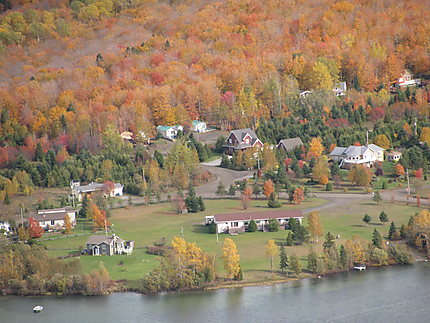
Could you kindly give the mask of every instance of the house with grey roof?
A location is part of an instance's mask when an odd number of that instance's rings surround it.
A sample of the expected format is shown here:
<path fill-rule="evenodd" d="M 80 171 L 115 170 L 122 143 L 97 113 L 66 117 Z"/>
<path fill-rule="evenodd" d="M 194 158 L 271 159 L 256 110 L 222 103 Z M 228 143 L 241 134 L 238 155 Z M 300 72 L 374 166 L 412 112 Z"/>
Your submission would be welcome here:
<path fill-rule="evenodd" d="M 76 224 L 76 216 L 77 210 L 67 207 L 63 208 L 49 209 L 38 210 L 36 214 L 30 216 L 35 219 L 43 229 L 48 230 L 62 230 L 65 226 L 65 218 L 67 215 L 73 228 Z"/>
<path fill-rule="evenodd" d="M 280 140 L 276 148 L 279 149 L 283 149 L 286 151 L 290 151 L 297 147 L 301 146 L 305 145 L 304 144 L 301 139 L 302 138 L 297 137 L 296 138 L 292 138 Z"/>
<path fill-rule="evenodd" d="M 72 191 L 72 196 L 74 196 L 78 201 L 82 201 L 83 198 L 85 194 L 91 194 L 95 192 L 104 192 L 106 187 L 104 183 L 99 183 L 91 182 L 90 184 L 81 186 L 80 182 L 74 181 L 73 180 L 70 184 Z M 108 195 L 104 193 L 105 197 L 110 196 L 112 197 L 117 196 L 122 196 L 123 194 L 123 185 L 119 183 L 114 183 L 114 187 L 113 188 Z"/>
<path fill-rule="evenodd" d="M 330 158 L 331 157 L 333 161 L 339 162 L 339 166 L 343 168 L 349 168 L 354 165 L 365 165 L 369 167 L 373 165 L 377 161 L 384 161 L 384 149 L 378 146 L 373 144 L 368 144 L 370 145 L 362 146 L 336 147 L 330 154 Z"/>
<path fill-rule="evenodd" d="M 86 249 L 89 254 L 94 256 L 103 255 L 129 255 L 133 252 L 134 246 L 134 240 L 125 241 L 114 234 L 111 235 L 93 235 L 89 237 L 86 243 Z"/>
<path fill-rule="evenodd" d="M 245 150 L 251 148 L 256 147 L 260 149 L 263 147 L 263 143 L 259 140 L 256 134 L 253 129 L 248 128 L 243 129 L 232 130 L 226 140 L 223 146 L 223 151 L 228 154 L 232 154 L 236 151 L 241 150 Z"/>

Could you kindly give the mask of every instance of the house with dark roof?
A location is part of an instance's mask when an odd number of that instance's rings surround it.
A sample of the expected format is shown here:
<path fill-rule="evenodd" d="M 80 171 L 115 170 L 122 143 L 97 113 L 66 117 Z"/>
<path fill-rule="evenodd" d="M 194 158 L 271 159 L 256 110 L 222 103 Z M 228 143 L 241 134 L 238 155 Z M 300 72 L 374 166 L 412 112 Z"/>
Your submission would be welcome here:
<path fill-rule="evenodd" d="M 109 236 L 105 235 L 94 235 L 90 236 L 86 243 L 86 248 L 89 254 L 94 256 L 103 255 L 120 255 L 124 254 L 129 255 L 133 252 L 134 244 L 133 240 L 126 241 L 120 238 L 114 234 Z"/>
<path fill-rule="evenodd" d="M 253 129 L 248 128 L 243 129 L 232 130 L 226 140 L 223 146 L 223 151 L 228 154 L 232 154 L 236 151 L 241 150 L 245 150 L 251 148 L 256 147 L 260 149 L 263 147 L 263 143 L 259 140 L 256 134 Z"/>
<path fill-rule="evenodd" d="M 377 161 L 384 161 L 384 149 L 374 144 L 368 144 L 370 145 L 362 146 L 336 147 L 330 154 L 330 156 L 334 162 L 339 162 L 339 166 L 347 169 L 354 165 L 365 165 L 370 167 Z"/>
<path fill-rule="evenodd" d="M 67 207 L 62 208 L 39 210 L 36 212 L 38 213 L 30 216 L 35 219 L 43 229 L 48 230 L 62 230 L 65 226 L 65 216 L 69 216 L 72 227 L 76 226 L 76 216 L 77 210 L 72 209 Z"/>
<path fill-rule="evenodd" d="M 82 201 L 84 195 L 87 194 L 92 194 L 92 193 L 105 190 L 105 184 L 103 183 L 99 183 L 91 182 L 90 184 L 81 186 L 80 182 L 76 181 L 72 181 L 70 184 L 72 190 L 72 194 L 78 201 Z M 119 183 L 114 183 L 114 185 L 113 190 L 108 194 L 112 197 L 117 196 L 122 196 L 123 194 L 123 185 Z M 107 197 L 106 193 L 104 197 Z"/>
<path fill-rule="evenodd" d="M 292 138 L 280 140 L 277 146 L 275 147 L 278 149 L 283 149 L 286 151 L 290 151 L 297 147 L 301 146 L 305 145 L 304 144 L 301 139 L 302 138 L 297 137 L 296 138 Z"/>
<path fill-rule="evenodd" d="M 216 224 L 218 233 L 241 233 L 246 231 L 251 220 L 255 221 L 257 225 L 257 229 L 261 231 L 268 231 L 269 219 L 276 219 L 280 227 L 284 229 L 288 228 L 288 223 L 291 218 L 298 219 L 302 224 L 303 216 L 301 210 L 275 210 L 277 211 L 255 212 L 238 213 L 218 214 L 205 217 L 205 223 L 208 225 L 213 222 Z"/>

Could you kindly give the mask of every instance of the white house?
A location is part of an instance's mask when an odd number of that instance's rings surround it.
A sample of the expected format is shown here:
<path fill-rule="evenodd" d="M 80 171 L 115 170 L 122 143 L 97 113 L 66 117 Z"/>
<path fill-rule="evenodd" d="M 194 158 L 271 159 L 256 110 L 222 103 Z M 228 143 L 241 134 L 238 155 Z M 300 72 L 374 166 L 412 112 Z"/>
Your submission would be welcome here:
<path fill-rule="evenodd" d="M 395 82 L 395 86 L 397 87 L 401 87 L 416 86 L 421 84 L 421 79 L 414 79 L 411 71 L 407 69 L 405 69 L 401 74 L 401 75 L 397 81 Z"/>
<path fill-rule="evenodd" d="M 86 243 L 86 248 L 89 254 L 96 256 L 101 255 L 120 255 L 124 254 L 129 255 L 133 252 L 134 246 L 134 240 L 126 241 L 113 234 L 109 236 L 103 235 L 94 235 L 90 236 Z"/>
<path fill-rule="evenodd" d="M 0 221 L 0 233 L 3 232 L 5 236 L 6 235 L 11 231 L 9 222 L 7 221 Z"/>
<path fill-rule="evenodd" d="M 158 133 L 160 133 L 162 137 L 166 139 L 173 140 L 176 138 L 179 131 L 183 131 L 183 127 L 181 125 L 167 126 L 161 126 L 161 125 L 156 128 Z"/>
<path fill-rule="evenodd" d="M 333 91 L 336 96 L 342 96 L 346 95 L 347 88 L 346 83 L 347 82 L 339 82 L 334 85 Z"/>
<path fill-rule="evenodd" d="M 309 95 L 313 93 L 312 91 L 306 90 L 308 91 L 304 91 L 299 94 L 300 98 L 305 98 L 309 96 Z"/>
<path fill-rule="evenodd" d="M 353 165 L 358 165 L 363 164 L 370 167 L 377 161 L 384 161 L 384 149 L 374 144 L 370 144 L 366 146 L 349 146 L 348 148 L 342 147 L 337 147 L 329 154 L 334 161 L 339 162 L 340 167 L 347 168 L 351 167 Z"/>
<path fill-rule="evenodd" d="M 297 147 L 301 146 L 305 145 L 304 144 L 301 139 L 302 138 L 297 137 L 296 138 L 284 139 L 279 141 L 278 145 L 275 147 L 278 149 L 283 149 L 286 151 L 290 151 Z"/>
<path fill-rule="evenodd" d="M 213 222 L 216 224 L 218 233 L 240 233 L 246 231 L 251 220 L 255 221 L 257 225 L 257 229 L 261 231 L 265 231 L 267 230 L 270 219 L 276 219 L 280 227 L 286 228 L 286 226 L 291 218 L 297 219 L 302 223 L 303 215 L 301 210 L 279 210 L 275 211 L 241 213 L 217 214 L 212 216 L 205 216 L 205 223 L 208 225 Z"/>
<path fill-rule="evenodd" d="M 194 132 L 206 132 L 207 128 L 207 124 L 205 122 L 197 120 L 193 120 L 191 125 L 191 129 L 190 130 Z"/>
<path fill-rule="evenodd" d="M 78 201 L 82 201 L 83 197 L 86 194 L 90 194 L 99 191 L 104 191 L 105 189 L 105 184 L 103 183 L 97 183 L 91 182 L 90 184 L 81 186 L 80 182 L 72 181 L 70 184 L 72 190 L 72 194 Z M 114 183 L 114 187 L 112 191 L 108 194 L 112 197 L 117 196 L 122 196 L 123 194 L 123 185 L 119 183 Z M 105 197 L 107 197 L 106 193 L 105 195 L 104 193 Z"/>
<path fill-rule="evenodd" d="M 392 162 L 396 162 L 400 160 L 402 156 L 402 153 L 397 151 L 393 151 L 387 154 L 387 160 Z"/>
<path fill-rule="evenodd" d="M 67 214 L 69 217 L 73 228 L 76 224 L 76 213 L 77 211 L 67 207 L 65 208 L 50 209 L 42 210 L 38 210 L 36 215 L 32 216 L 39 224 L 42 228 L 47 229 L 54 229 L 58 230 L 64 228 L 65 225 L 64 220 Z"/>

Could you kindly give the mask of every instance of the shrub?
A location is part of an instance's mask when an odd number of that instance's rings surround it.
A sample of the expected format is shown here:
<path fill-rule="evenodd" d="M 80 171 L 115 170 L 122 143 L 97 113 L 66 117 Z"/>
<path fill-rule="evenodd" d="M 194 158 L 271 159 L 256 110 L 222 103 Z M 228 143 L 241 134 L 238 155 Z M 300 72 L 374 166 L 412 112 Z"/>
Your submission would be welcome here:
<path fill-rule="evenodd" d="M 334 190 L 333 185 L 334 184 L 330 182 L 326 184 L 326 191 L 333 191 Z"/>
<path fill-rule="evenodd" d="M 268 228 L 270 232 L 275 232 L 279 230 L 279 225 L 277 220 L 275 219 L 269 219 L 269 223 Z"/>
<path fill-rule="evenodd" d="M 407 246 L 398 244 L 400 245 L 391 245 L 388 249 L 388 254 L 390 258 L 398 264 L 411 264 L 414 262 L 414 258 L 412 254 L 407 247 Z"/>
<path fill-rule="evenodd" d="M 272 192 L 268 201 L 267 204 L 269 208 L 280 208 L 282 205 L 280 201 L 275 198 L 275 194 Z"/>
<path fill-rule="evenodd" d="M 257 231 L 257 226 L 255 221 L 253 220 L 251 220 L 248 226 L 248 232 L 253 232 Z"/>
<path fill-rule="evenodd" d="M 211 222 L 208 226 L 208 232 L 211 234 L 215 234 L 217 231 L 217 227 L 215 223 L 213 222 Z"/>

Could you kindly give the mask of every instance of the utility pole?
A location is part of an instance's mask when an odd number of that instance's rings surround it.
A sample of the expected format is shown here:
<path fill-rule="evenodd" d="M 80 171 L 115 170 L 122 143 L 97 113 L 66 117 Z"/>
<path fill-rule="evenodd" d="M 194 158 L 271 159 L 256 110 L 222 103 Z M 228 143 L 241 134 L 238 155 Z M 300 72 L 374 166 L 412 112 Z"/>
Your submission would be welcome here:
<path fill-rule="evenodd" d="M 182 225 L 181 230 L 181 235 L 183 239 L 184 237 L 184 230 Z"/>
<path fill-rule="evenodd" d="M 108 235 L 107 232 L 107 223 L 105 218 L 104 222 L 105 226 L 105 235 L 107 236 Z"/>
<path fill-rule="evenodd" d="M 417 135 L 417 117 L 415 117 L 414 126 L 414 131 L 416 137 Z"/>
<path fill-rule="evenodd" d="M 216 240 L 217 244 L 219 243 L 218 231 L 216 228 L 216 238 L 217 242 Z"/>

